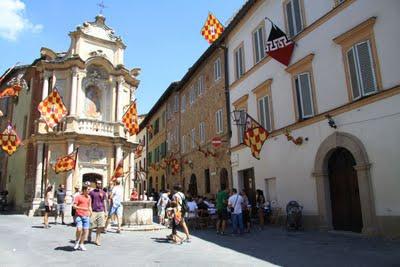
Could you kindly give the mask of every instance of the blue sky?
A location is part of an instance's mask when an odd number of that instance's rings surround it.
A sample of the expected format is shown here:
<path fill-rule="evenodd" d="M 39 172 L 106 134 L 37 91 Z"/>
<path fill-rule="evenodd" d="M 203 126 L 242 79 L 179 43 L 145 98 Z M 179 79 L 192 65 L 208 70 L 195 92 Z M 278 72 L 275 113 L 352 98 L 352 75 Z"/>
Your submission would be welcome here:
<path fill-rule="evenodd" d="M 148 112 L 153 105 L 172 81 L 179 80 L 206 49 L 208 44 L 199 33 L 209 11 L 213 12 L 224 25 L 229 19 L 243 4 L 245 0 L 166 0 L 147 1 L 143 0 L 104 0 L 105 9 L 103 13 L 106 18 L 107 25 L 114 29 L 117 35 L 121 36 L 127 47 L 125 55 L 125 64 L 128 69 L 135 67 L 143 68 L 139 78 L 141 82 L 137 94 L 139 114 Z M 59 52 L 68 50 L 70 38 L 67 34 L 85 21 L 93 21 L 99 10 L 97 4 L 101 0 L 0 0 L 0 50 L 2 54 L 0 62 L 0 69 L 1 73 L 18 61 L 24 64 L 28 64 L 39 57 L 40 47 L 47 47 Z"/>

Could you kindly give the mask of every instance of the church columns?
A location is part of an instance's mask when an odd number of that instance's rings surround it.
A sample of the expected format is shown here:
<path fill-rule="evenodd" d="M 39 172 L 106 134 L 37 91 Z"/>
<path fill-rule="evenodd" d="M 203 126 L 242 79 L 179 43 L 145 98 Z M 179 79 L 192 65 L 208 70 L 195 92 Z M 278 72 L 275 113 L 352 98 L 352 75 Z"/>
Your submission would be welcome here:
<path fill-rule="evenodd" d="M 116 92 L 118 87 L 116 83 L 117 83 L 115 78 L 113 75 L 111 79 L 112 87 L 112 92 L 111 101 L 112 99 L 111 106 L 111 115 L 112 121 L 117 121 L 116 110 L 117 92 Z"/>
<path fill-rule="evenodd" d="M 118 144 L 114 147 L 116 147 L 116 151 L 115 158 L 116 165 L 115 165 L 116 167 L 118 163 L 123 159 L 123 155 L 122 146 L 121 144 Z"/>
<path fill-rule="evenodd" d="M 135 184 L 133 180 L 135 176 L 135 169 L 134 156 L 134 152 L 130 152 L 129 163 L 130 167 L 129 172 L 129 183 L 130 193 L 135 186 Z"/>
<path fill-rule="evenodd" d="M 75 116 L 76 114 L 76 102 L 77 98 L 78 82 L 78 69 L 77 67 L 73 67 L 72 70 L 72 74 L 71 93 L 71 99 L 70 104 L 71 102 L 70 110 L 70 114 L 71 116 Z"/>
<path fill-rule="evenodd" d="M 42 189 L 43 167 L 43 163 L 44 147 L 44 143 L 42 142 L 37 142 L 36 145 L 36 172 L 34 188 L 34 195 L 32 205 L 32 207 L 29 212 L 29 216 L 33 216 L 36 210 L 38 210 L 41 202 L 42 200 Z"/>
<path fill-rule="evenodd" d="M 75 171 L 71 171 L 67 173 L 66 186 L 66 202 L 69 210 L 71 208 L 72 198 L 73 177 L 74 172 Z M 67 143 L 68 147 L 67 154 L 69 154 L 73 152 L 74 150 L 74 140 L 68 140 Z M 69 214 L 71 213 L 67 213 L 65 214 Z"/>
<path fill-rule="evenodd" d="M 42 91 L 42 100 L 43 100 L 48 96 L 49 90 L 49 82 L 50 74 L 48 72 L 44 72 L 43 82 Z"/>
<path fill-rule="evenodd" d="M 125 79 L 121 76 L 120 75 L 117 79 L 117 93 L 116 112 L 116 117 L 115 121 L 120 122 L 122 118 L 123 114 L 123 102 L 122 98 L 123 94 L 122 84 L 124 80 Z"/>

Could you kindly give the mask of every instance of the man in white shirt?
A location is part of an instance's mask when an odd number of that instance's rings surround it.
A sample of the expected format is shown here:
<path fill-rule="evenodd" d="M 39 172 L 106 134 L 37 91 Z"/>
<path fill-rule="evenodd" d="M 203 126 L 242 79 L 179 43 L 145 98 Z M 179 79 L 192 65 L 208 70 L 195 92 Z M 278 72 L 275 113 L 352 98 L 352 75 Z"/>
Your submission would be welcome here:
<path fill-rule="evenodd" d="M 243 202 L 243 198 L 238 194 L 236 189 L 234 187 L 232 190 L 233 194 L 229 197 L 228 202 L 228 206 L 230 210 L 233 229 L 233 234 L 237 233 L 238 228 L 239 226 L 239 234 L 242 234 L 244 230 L 243 223 L 242 208 Z"/>
<path fill-rule="evenodd" d="M 166 207 L 170 201 L 169 197 L 170 193 L 170 191 L 168 188 L 166 191 L 161 194 L 159 199 L 157 203 L 158 215 L 159 219 L 159 223 L 164 225 L 165 223 L 165 213 Z"/>
<path fill-rule="evenodd" d="M 107 229 L 107 227 L 113 214 L 116 216 L 118 224 L 117 233 L 120 233 L 121 227 L 122 212 L 123 206 L 122 208 L 123 193 L 123 189 L 121 185 L 120 186 L 121 180 L 117 179 L 111 193 L 110 198 L 112 201 L 110 210 L 109 215 L 107 219 L 105 228 Z"/>

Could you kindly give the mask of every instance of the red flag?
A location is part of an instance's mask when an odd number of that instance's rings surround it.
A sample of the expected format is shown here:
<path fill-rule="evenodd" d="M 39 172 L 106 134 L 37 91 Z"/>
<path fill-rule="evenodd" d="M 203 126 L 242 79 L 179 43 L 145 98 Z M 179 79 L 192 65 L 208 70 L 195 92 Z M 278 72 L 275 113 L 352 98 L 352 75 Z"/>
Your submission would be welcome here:
<path fill-rule="evenodd" d="M 19 146 L 20 146 L 21 142 L 15 130 L 11 124 L 9 124 L 5 130 L 0 134 L 1 138 L 0 141 L 0 145 L 5 152 L 10 156 L 16 151 Z"/>
<path fill-rule="evenodd" d="M 223 26 L 215 16 L 211 13 L 209 13 L 205 23 L 202 29 L 201 28 L 201 33 L 203 36 L 210 44 L 217 40 L 224 30 Z"/>
<path fill-rule="evenodd" d="M 53 167 L 56 174 L 60 173 L 61 172 L 66 172 L 72 170 L 74 170 L 76 165 L 78 152 L 78 149 L 76 149 L 71 153 L 66 156 L 60 157 L 59 157 Z"/>
<path fill-rule="evenodd" d="M 123 115 L 122 120 L 123 123 L 131 136 L 137 134 L 139 131 L 139 127 L 137 115 L 136 101 L 129 106 L 129 107 L 125 114 Z"/>
<path fill-rule="evenodd" d="M 114 172 L 111 178 L 111 181 L 115 181 L 117 178 L 122 177 L 124 176 L 123 167 L 123 160 L 121 160 L 118 164 L 114 171 Z"/>
<path fill-rule="evenodd" d="M 68 111 L 63 102 L 61 97 L 56 89 L 53 89 L 53 90 L 50 95 L 47 96 L 44 100 L 39 103 L 38 108 L 42 118 L 44 119 L 49 128 L 54 128 L 61 120 L 63 118 L 67 115 Z"/>
<path fill-rule="evenodd" d="M 252 154 L 256 159 L 260 159 L 260 152 L 265 141 L 268 138 L 269 134 L 260 124 L 247 114 L 246 117 L 246 124 L 244 136 L 244 144 L 249 147 L 250 147 Z"/>
<path fill-rule="evenodd" d="M 265 45 L 265 52 L 270 56 L 281 63 L 287 66 L 289 65 L 290 61 L 295 45 L 293 41 L 288 39 L 285 33 L 277 26 L 273 22 L 266 18 L 266 20 L 270 21 L 272 25 L 270 33 L 267 41 Z"/>

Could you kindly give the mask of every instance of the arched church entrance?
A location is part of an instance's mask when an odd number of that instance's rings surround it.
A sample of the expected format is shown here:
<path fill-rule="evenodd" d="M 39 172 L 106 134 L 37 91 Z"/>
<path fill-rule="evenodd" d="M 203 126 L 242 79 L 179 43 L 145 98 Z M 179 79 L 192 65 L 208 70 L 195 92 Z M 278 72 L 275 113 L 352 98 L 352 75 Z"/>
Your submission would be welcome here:
<path fill-rule="evenodd" d="M 89 182 L 91 188 L 95 188 L 96 186 L 96 181 L 99 180 L 103 181 L 103 179 L 102 175 L 95 173 L 86 173 L 88 174 L 84 174 L 82 178 L 82 182 L 83 186 L 86 182 Z"/>
<path fill-rule="evenodd" d="M 190 179 L 189 188 L 189 193 L 194 197 L 195 195 L 196 197 L 198 193 L 197 188 L 197 179 L 195 175 L 196 174 L 192 174 Z"/>
<path fill-rule="evenodd" d="M 328 161 L 328 170 L 332 215 L 332 225 L 335 230 L 340 230 L 357 232 L 361 232 L 362 228 L 362 219 L 357 172 L 354 168 L 356 164 L 354 157 L 346 148 L 338 147 L 333 152 Z"/>
<path fill-rule="evenodd" d="M 372 234 L 376 232 L 376 220 L 375 205 L 371 182 L 370 164 L 365 147 L 361 141 L 356 137 L 348 133 L 340 132 L 335 132 L 324 140 L 321 144 L 316 154 L 313 175 L 315 177 L 319 220 L 320 227 L 324 229 L 330 229 L 350 231 Z"/>

